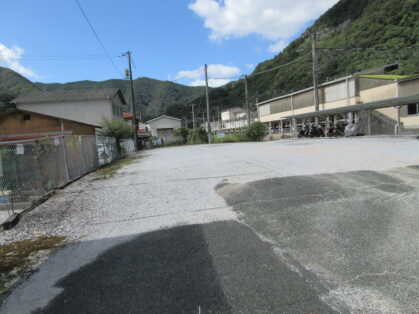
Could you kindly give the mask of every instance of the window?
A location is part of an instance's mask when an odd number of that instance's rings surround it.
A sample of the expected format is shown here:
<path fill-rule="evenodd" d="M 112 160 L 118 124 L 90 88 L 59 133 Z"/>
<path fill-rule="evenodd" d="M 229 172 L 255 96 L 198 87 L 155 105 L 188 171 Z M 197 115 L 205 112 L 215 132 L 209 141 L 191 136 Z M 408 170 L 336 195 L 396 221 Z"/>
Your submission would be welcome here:
<path fill-rule="evenodd" d="M 29 114 L 23 114 L 23 118 L 22 116 L 23 120 L 23 121 L 27 121 L 31 120 L 31 115 Z"/>
<path fill-rule="evenodd" d="M 407 107 L 407 114 L 410 115 L 418 115 L 419 113 L 419 103 L 415 103 L 411 104 L 408 104 Z"/>

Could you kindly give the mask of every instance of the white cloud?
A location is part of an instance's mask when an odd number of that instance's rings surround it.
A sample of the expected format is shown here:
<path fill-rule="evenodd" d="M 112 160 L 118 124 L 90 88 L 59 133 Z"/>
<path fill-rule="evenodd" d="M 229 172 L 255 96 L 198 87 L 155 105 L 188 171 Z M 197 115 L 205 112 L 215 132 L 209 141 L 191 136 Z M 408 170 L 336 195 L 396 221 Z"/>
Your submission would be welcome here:
<path fill-rule="evenodd" d="M 211 87 L 219 87 L 224 85 L 230 82 L 232 80 L 226 79 L 209 79 L 208 81 L 208 85 Z M 205 86 L 205 80 L 198 79 L 189 83 L 190 86 Z"/>
<path fill-rule="evenodd" d="M 32 70 L 20 64 L 20 60 L 22 55 L 23 55 L 24 51 L 21 47 L 16 46 L 12 46 L 11 48 L 6 47 L 5 45 L 0 43 L 0 65 L 11 69 L 19 73 L 24 76 L 31 78 L 38 78 L 39 76 Z"/>
<path fill-rule="evenodd" d="M 282 52 L 282 50 L 286 47 L 288 43 L 286 41 L 280 40 L 275 43 L 270 45 L 269 45 L 268 49 L 270 52 L 277 53 Z"/>
<path fill-rule="evenodd" d="M 309 21 L 317 18 L 339 0 L 256 0 L 195 0 L 187 6 L 196 14 L 204 20 L 204 26 L 211 30 L 210 39 L 217 42 L 235 37 L 238 38 L 253 34 L 257 34 L 270 41 L 288 40 L 303 28 Z"/>
<path fill-rule="evenodd" d="M 209 64 L 208 67 L 209 86 L 214 87 L 218 87 L 226 84 L 232 80 L 231 78 L 237 77 L 241 72 L 239 68 L 234 66 L 230 66 L 219 64 Z M 205 86 L 204 73 L 204 65 L 195 70 L 183 70 L 178 72 L 175 77 L 176 80 L 185 79 L 193 80 L 189 82 L 190 86 Z"/>
<path fill-rule="evenodd" d="M 246 67 L 250 69 L 253 69 L 254 68 L 254 64 L 246 64 Z"/>

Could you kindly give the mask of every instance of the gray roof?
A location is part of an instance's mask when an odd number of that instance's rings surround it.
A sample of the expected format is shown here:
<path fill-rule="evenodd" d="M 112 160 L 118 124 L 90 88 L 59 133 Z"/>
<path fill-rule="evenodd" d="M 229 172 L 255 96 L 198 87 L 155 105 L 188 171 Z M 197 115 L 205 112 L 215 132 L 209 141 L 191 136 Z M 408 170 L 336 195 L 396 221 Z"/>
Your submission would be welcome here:
<path fill-rule="evenodd" d="M 163 116 L 160 116 L 151 120 L 147 121 L 147 123 L 148 123 L 164 118 L 172 119 L 175 120 L 182 121 L 182 119 L 177 118 L 165 115 L 161 115 Z"/>
<path fill-rule="evenodd" d="M 227 109 L 221 112 L 236 112 L 234 113 L 241 112 L 246 112 L 246 109 L 239 107 L 234 107 Z"/>
<path fill-rule="evenodd" d="M 97 89 L 75 90 L 48 91 L 40 91 L 28 93 L 17 97 L 11 102 L 16 104 L 29 103 L 35 103 L 69 101 L 97 100 L 104 99 L 112 99 L 117 93 L 124 105 L 126 103 L 122 94 L 119 88 L 109 88 L 105 89 Z"/>

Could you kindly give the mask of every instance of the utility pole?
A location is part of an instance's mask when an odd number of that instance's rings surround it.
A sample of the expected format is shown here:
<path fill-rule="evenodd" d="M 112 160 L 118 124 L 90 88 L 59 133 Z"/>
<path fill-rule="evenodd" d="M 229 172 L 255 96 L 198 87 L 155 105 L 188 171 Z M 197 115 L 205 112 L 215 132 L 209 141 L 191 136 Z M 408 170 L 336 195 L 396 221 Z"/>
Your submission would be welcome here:
<path fill-rule="evenodd" d="M 318 80 L 318 70 L 317 49 L 317 35 L 318 34 L 314 33 L 311 35 L 312 39 L 312 61 L 313 81 L 314 99 L 315 107 L 315 111 L 319 111 L 319 101 Z"/>
<path fill-rule="evenodd" d="M 207 115 L 207 119 L 208 137 L 208 143 L 211 144 L 211 131 L 210 112 L 209 96 L 208 89 L 208 67 L 206 63 L 205 66 L 205 73 L 206 89 L 205 87 L 206 93 L 206 99 Z"/>
<path fill-rule="evenodd" d="M 248 94 L 248 76 L 246 75 L 244 76 L 245 88 L 245 104 L 246 110 L 247 122 L 247 126 L 250 126 L 250 113 L 249 109 Z"/>
<path fill-rule="evenodd" d="M 136 112 L 135 104 L 134 91 L 132 77 L 131 58 L 131 52 L 127 51 L 125 55 L 129 56 L 128 57 L 129 74 L 130 84 L 132 103 L 132 123 L 134 127 L 134 145 L 135 151 L 138 151 L 138 144 L 137 131 Z M 140 120 L 141 122 L 141 117 Z"/>
<path fill-rule="evenodd" d="M 217 107 L 217 114 L 218 126 L 218 130 L 221 131 L 222 127 L 221 129 L 220 118 L 220 107 Z"/>
<path fill-rule="evenodd" d="M 194 104 L 190 105 L 192 106 L 192 117 L 193 129 L 195 129 L 196 128 L 195 121 L 194 106 Z"/>

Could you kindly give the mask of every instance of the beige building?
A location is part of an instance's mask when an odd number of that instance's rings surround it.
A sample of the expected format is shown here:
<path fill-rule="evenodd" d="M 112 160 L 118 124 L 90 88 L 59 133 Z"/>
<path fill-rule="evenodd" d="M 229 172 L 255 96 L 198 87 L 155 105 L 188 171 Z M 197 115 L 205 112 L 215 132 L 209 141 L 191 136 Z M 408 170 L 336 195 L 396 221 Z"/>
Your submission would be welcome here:
<path fill-rule="evenodd" d="M 271 133 L 287 133 L 293 135 L 307 122 L 317 122 L 327 128 L 339 121 L 344 121 L 348 123 L 363 121 L 363 134 L 400 134 L 419 133 L 419 76 L 404 78 L 399 76 L 366 74 L 356 74 L 319 85 L 319 108 L 317 112 L 314 103 L 314 91 L 313 87 L 271 99 L 257 104 L 259 119 L 266 124 Z"/>
<path fill-rule="evenodd" d="M 74 121 L 90 125 L 99 126 L 104 118 L 111 120 L 122 118 L 122 106 L 126 104 L 121 91 L 117 88 L 112 88 L 108 89 L 100 89 L 78 90 L 59 91 L 47 92 L 42 91 L 29 93 L 18 97 L 12 101 L 18 109 Z"/>
<path fill-rule="evenodd" d="M 181 128 L 181 119 L 164 115 L 159 117 L 158 117 L 147 122 L 147 127 L 150 132 L 152 136 L 162 139 L 167 142 L 179 139 L 174 133 L 174 130 Z"/>

